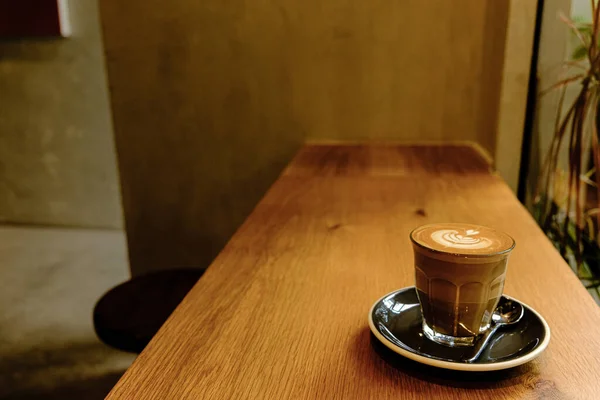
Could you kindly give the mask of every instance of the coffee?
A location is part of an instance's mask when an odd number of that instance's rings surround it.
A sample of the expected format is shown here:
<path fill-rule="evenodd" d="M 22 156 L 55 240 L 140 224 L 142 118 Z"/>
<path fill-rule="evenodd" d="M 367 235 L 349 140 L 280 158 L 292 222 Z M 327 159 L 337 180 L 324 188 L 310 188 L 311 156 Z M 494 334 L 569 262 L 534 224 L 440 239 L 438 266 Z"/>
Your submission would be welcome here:
<path fill-rule="evenodd" d="M 416 285 L 424 319 L 424 331 L 427 336 L 436 341 L 451 345 L 470 345 L 477 335 L 485 331 L 489 326 L 492 314 L 503 292 L 508 255 L 514 246 L 514 240 L 506 234 L 486 227 L 468 224 L 447 223 L 427 225 L 416 229 L 411 233 L 415 258 Z"/>
<path fill-rule="evenodd" d="M 411 234 L 411 239 L 418 244 L 425 248 L 450 254 L 475 255 L 479 255 L 486 256 L 510 251 L 514 246 L 514 240 L 508 235 L 502 232 L 483 226 L 459 223 L 443 223 L 441 224 L 433 224 L 422 226 L 414 230 Z"/>

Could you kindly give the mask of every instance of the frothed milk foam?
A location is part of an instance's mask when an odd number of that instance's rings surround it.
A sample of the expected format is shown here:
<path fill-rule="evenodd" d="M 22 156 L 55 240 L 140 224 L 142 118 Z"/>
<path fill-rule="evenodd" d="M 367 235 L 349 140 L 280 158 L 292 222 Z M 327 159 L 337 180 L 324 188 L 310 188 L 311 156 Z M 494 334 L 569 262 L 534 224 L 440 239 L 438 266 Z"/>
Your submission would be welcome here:
<path fill-rule="evenodd" d="M 512 238 L 506 234 L 486 227 L 466 224 L 440 224 L 426 225 L 416 229 L 412 234 L 412 239 L 423 246 L 430 249 L 443 252 L 459 254 L 476 255 L 488 255 L 509 250 L 514 246 L 514 242 Z"/>
<path fill-rule="evenodd" d="M 514 240 L 506 234 L 486 227 L 467 224 L 446 223 L 428 225 L 415 229 L 411 234 L 415 256 L 416 284 L 424 318 L 428 326 L 438 333 L 455 337 L 472 337 L 482 332 L 489 327 L 491 316 L 503 291 L 508 255 L 514 246 Z"/>

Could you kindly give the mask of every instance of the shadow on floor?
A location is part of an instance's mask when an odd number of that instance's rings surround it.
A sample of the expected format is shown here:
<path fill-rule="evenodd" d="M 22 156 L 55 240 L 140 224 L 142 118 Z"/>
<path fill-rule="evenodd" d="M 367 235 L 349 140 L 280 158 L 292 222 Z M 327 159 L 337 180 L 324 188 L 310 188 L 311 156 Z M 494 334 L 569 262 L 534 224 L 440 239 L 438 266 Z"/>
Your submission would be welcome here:
<path fill-rule="evenodd" d="M 114 350 L 99 342 L 87 343 L 52 343 L 39 344 L 25 352 L 20 352 L 12 354 L 0 354 L 0 400 L 47 399 L 103 399 L 118 380 L 135 357 L 135 355 Z"/>
<path fill-rule="evenodd" d="M 31 388 L 23 390 L 18 390 L 5 396 L 0 396 L 0 400 L 49 400 L 82 399 L 91 400 L 104 399 L 120 378 L 124 371 L 119 373 L 113 373 L 102 376 L 95 377 L 78 381 L 66 382 L 57 387 L 37 388 Z"/>

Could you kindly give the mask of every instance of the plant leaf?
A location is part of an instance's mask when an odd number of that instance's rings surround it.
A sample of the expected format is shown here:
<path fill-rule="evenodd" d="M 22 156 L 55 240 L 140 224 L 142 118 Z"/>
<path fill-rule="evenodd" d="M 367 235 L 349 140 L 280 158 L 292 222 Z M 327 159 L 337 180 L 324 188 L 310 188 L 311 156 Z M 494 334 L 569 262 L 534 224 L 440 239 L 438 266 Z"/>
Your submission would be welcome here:
<path fill-rule="evenodd" d="M 578 27 L 575 22 L 565 15 L 564 13 L 560 12 L 559 15 L 560 19 L 566 24 L 579 39 L 584 47 L 588 48 L 589 47 L 589 43 L 580 31 Z"/>
<path fill-rule="evenodd" d="M 586 47 L 582 46 L 578 46 L 572 53 L 571 58 L 578 61 L 586 58 L 588 54 L 588 50 Z"/>
<path fill-rule="evenodd" d="M 554 84 L 540 93 L 540 95 L 544 95 L 549 92 L 557 88 L 563 87 L 569 84 L 584 78 L 584 74 L 578 74 L 562 80 Z"/>

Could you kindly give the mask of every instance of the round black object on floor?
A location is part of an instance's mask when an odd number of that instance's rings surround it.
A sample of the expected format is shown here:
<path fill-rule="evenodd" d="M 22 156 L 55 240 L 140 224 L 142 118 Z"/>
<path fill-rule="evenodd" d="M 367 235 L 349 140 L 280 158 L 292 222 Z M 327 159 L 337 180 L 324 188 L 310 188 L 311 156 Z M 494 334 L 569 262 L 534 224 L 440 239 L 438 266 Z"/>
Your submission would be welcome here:
<path fill-rule="evenodd" d="M 93 322 L 96 333 L 100 340 L 109 345 L 118 349 L 137 353 L 141 352 L 185 296 L 203 274 L 204 270 L 198 269 L 179 269 L 159 271 L 136 277 L 117 286 L 106 293 L 96 304 L 93 314 Z"/>

